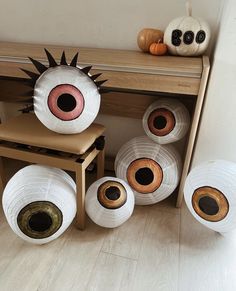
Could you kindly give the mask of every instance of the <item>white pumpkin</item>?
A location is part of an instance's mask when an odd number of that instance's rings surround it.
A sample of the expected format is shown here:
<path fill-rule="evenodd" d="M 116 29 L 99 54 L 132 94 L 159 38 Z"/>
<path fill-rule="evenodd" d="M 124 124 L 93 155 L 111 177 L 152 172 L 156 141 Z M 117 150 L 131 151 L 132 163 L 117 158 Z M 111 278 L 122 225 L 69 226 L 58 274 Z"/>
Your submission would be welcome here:
<path fill-rule="evenodd" d="M 198 56 L 203 54 L 206 50 L 208 46 L 210 39 L 211 34 L 209 25 L 203 20 L 199 18 L 192 17 L 191 13 L 192 14 L 190 5 L 187 1 L 186 5 L 187 11 L 187 16 L 177 18 L 170 22 L 165 31 L 164 36 L 164 42 L 168 47 L 168 52 L 174 55 L 187 56 Z"/>

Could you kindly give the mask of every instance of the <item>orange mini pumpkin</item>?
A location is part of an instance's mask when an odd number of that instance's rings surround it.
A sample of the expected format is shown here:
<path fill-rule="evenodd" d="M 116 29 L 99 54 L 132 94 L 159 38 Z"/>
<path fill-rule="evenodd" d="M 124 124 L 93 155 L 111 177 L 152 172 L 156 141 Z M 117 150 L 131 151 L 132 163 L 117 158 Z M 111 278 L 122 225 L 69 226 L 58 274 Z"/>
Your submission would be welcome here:
<path fill-rule="evenodd" d="M 162 55 L 166 54 L 167 50 L 167 45 L 163 43 L 159 42 L 157 43 L 152 43 L 149 48 L 150 53 L 154 55 Z"/>

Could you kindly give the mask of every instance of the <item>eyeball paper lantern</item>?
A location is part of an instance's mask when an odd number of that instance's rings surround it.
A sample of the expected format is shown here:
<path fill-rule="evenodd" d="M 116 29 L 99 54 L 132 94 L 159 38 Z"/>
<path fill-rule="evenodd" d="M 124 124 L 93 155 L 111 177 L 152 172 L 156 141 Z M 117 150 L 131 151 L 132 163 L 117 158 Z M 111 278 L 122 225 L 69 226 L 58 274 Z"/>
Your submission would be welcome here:
<path fill-rule="evenodd" d="M 72 222 L 76 213 L 76 200 L 75 196 L 76 190 L 76 186 L 72 178 L 65 172 L 59 169 L 38 165 L 30 165 L 17 172 L 10 180 L 7 184 L 4 191 L 2 200 L 4 213 L 9 224 L 13 231 L 20 237 L 26 241 L 35 244 L 45 244 L 59 237 L 68 227 Z"/>
<path fill-rule="evenodd" d="M 147 205 L 156 203 L 166 198 L 174 191 L 178 184 L 180 178 L 181 166 L 181 160 L 179 155 L 172 145 L 160 145 L 152 141 L 146 136 L 140 136 L 132 139 L 122 146 L 116 157 L 115 164 L 115 171 L 117 177 L 128 182 L 134 192 L 135 198 L 135 203 L 138 205 Z"/>
<path fill-rule="evenodd" d="M 30 83 L 34 90 L 28 93 L 33 97 L 32 101 L 34 105 L 29 107 L 29 110 L 33 110 L 40 121 L 49 129 L 56 132 L 64 134 L 73 134 L 81 132 L 87 128 L 93 122 L 97 115 L 100 107 L 100 101 L 99 86 L 106 81 L 94 81 L 102 74 L 90 75 L 89 73 L 91 66 L 83 68 L 79 68 L 77 65 L 78 52 L 74 57 L 68 66 L 64 52 L 61 57 L 60 65 L 58 65 L 52 55 L 45 49 L 49 62 L 49 68 L 37 61 L 31 58 L 30 59 L 40 74 L 38 74 L 22 69 L 25 73 L 31 77 Z"/>
<path fill-rule="evenodd" d="M 111 177 L 103 177 L 92 184 L 89 188 L 86 194 L 85 208 L 88 215 L 95 223 L 103 227 L 110 228 L 118 227 L 119 226 L 129 219 L 133 212 L 134 206 L 134 196 L 132 190 L 128 184 L 122 180 L 117 178 Z"/>
<path fill-rule="evenodd" d="M 191 170 L 186 180 L 184 188 L 184 195 L 187 206 L 194 217 L 201 223 L 212 230 L 222 233 L 226 233 L 236 229 L 236 164 L 232 162 L 221 160 L 212 161 L 206 162 L 198 166 Z"/>
<path fill-rule="evenodd" d="M 189 112 L 183 104 L 177 100 L 168 98 L 162 98 L 157 101 L 151 104 L 147 109 L 144 114 L 143 119 L 143 126 L 144 130 L 149 137 L 154 141 L 160 144 L 165 144 L 174 142 L 179 140 L 184 137 L 188 130 L 190 123 L 190 119 Z"/>
<path fill-rule="evenodd" d="M 209 44 L 211 34 L 209 25 L 202 19 L 193 17 L 190 5 L 187 1 L 186 9 L 187 7 L 187 16 L 177 18 L 170 22 L 165 31 L 164 36 L 164 43 L 168 46 L 168 50 L 171 54 L 175 55 L 186 56 L 198 56 L 203 54 L 206 50 Z"/>

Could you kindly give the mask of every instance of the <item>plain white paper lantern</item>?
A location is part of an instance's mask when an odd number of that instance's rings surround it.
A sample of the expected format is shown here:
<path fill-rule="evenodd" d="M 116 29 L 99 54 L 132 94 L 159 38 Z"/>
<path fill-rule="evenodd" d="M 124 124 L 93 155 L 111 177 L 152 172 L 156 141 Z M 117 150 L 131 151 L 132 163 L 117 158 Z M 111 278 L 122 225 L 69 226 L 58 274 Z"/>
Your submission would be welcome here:
<path fill-rule="evenodd" d="M 133 192 L 129 185 L 124 181 L 120 179 L 112 177 L 103 177 L 92 184 L 87 191 L 85 205 L 86 211 L 91 220 L 97 224 L 103 227 L 110 228 L 114 228 L 119 226 L 129 219 L 133 212 L 134 206 L 134 197 Z"/>
<path fill-rule="evenodd" d="M 236 164 L 232 162 L 220 160 L 206 162 L 192 169 L 185 182 L 184 193 L 185 200 L 188 207 L 193 216 L 201 223 L 212 230 L 223 233 L 233 231 L 236 227 Z"/>
<path fill-rule="evenodd" d="M 176 188 L 179 182 L 182 164 L 181 161 L 180 156 L 172 145 L 160 145 L 154 142 L 146 136 L 140 136 L 132 139 L 122 146 L 116 157 L 115 164 L 115 171 L 117 177 L 128 182 L 134 192 L 135 198 L 135 203 L 138 205 L 147 205 L 156 203 L 168 197 Z"/>
<path fill-rule="evenodd" d="M 160 144 L 165 144 L 174 142 L 179 140 L 184 137 L 187 132 L 189 128 L 190 122 L 190 118 L 189 113 L 186 107 L 179 101 L 174 99 L 166 98 L 161 98 L 155 102 L 150 105 L 145 112 L 143 118 L 143 126 L 144 130 L 149 137 L 154 141 Z"/>
<path fill-rule="evenodd" d="M 31 243 L 38 244 L 42 244 L 47 243 L 55 239 L 65 231 L 72 222 L 76 213 L 76 200 L 75 196 L 76 190 L 76 185 L 72 178 L 65 172 L 60 169 L 39 165 L 31 165 L 22 169 L 15 174 L 6 185 L 2 198 L 3 208 L 7 221 L 14 232 L 23 239 Z"/>
<path fill-rule="evenodd" d="M 171 54 L 175 55 L 186 56 L 198 56 L 203 54 L 206 50 L 209 44 L 211 33 L 210 28 L 207 22 L 199 18 L 192 17 L 191 7 L 187 4 L 187 16 L 177 18 L 171 21 L 167 27 L 164 34 L 164 43 L 168 46 L 168 50 Z"/>

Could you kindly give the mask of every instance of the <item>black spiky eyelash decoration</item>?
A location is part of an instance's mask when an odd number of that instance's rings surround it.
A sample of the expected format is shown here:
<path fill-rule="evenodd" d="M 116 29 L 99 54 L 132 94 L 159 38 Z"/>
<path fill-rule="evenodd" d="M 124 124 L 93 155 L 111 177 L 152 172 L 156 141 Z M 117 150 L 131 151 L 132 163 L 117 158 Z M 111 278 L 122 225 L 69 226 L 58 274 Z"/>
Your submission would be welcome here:
<path fill-rule="evenodd" d="M 21 100 L 20 103 L 25 103 L 26 107 L 20 110 L 23 113 L 27 113 L 34 110 L 33 101 L 34 87 L 39 77 L 48 69 L 52 67 L 54 67 L 62 65 L 74 67 L 78 69 L 89 77 L 94 83 L 97 87 L 100 93 L 104 93 L 108 91 L 102 89 L 100 86 L 108 80 L 104 80 L 96 81 L 96 79 L 102 74 L 100 73 L 94 75 L 90 75 L 89 73 L 92 67 L 93 66 L 87 66 L 83 68 L 81 68 L 77 67 L 77 64 L 79 52 L 77 52 L 70 62 L 70 64 L 68 64 L 66 58 L 64 50 L 61 55 L 60 64 L 58 64 L 50 52 L 45 48 L 44 50 L 46 54 L 48 61 L 49 67 L 48 67 L 36 60 L 30 57 L 28 57 L 39 73 L 39 74 L 22 68 L 19 68 L 26 74 L 31 78 L 27 79 L 27 83 L 32 89 L 25 93 L 24 96 L 31 97 L 31 98 Z"/>

